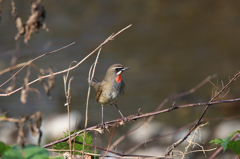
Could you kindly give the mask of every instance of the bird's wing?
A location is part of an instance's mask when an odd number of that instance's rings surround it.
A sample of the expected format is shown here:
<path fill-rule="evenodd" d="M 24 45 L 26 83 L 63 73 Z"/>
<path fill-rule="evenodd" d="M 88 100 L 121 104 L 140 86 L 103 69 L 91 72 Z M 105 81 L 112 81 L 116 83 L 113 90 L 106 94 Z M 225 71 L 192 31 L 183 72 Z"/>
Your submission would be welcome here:
<path fill-rule="evenodd" d="M 98 103 L 100 95 L 101 95 L 102 91 L 103 90 L 98 89 L 96 93 L 96 98 L 95 96 L 96 103 Z"/>
<path fill-rule="evenodd" d="M 96 95 L 95 100 L 96 98 L 96 103 L 98 103 L 99 98 L 102 92 L 102 91 L 103 90 L 99 89 L 101 84 L 102 83 L 95 78 L 93 78 L 90 83 L 94 88 L 96 91 Z"/>

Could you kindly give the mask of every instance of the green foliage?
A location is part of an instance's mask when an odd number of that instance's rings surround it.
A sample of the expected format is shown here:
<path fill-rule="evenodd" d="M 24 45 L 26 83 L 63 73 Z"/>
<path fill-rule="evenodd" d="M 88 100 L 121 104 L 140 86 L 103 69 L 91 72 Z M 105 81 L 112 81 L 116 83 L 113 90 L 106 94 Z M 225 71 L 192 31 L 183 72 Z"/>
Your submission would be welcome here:
<path fill-rule="evenodd" d="M 218 144 L 222 146 L 223 147 L 223 151 L 225 151 L 227 148 L 231 150 L 239 156 L 240 156 L 240 141 L 232 141 L 231 139 L 236 133 L 240 133 L 240 130 L 238 130 L 234 132 L 228 135 L 229 136 L 225 139 L 220 139 L 218 138 L 214 140 L 210 141 L 210 143 Z"/>
<path fill-rule="evenodd" d="M 7 145 L 2 142 L 0 142 L 0 155 L 1 155 L 6 151 L 10 149 L 11 149 L 11 147 Z"/>
<path fill-rule="evenodd" d="M 54 149 L 61 150 L 69 150 L 70 148 L 69 149 L 69 144 L 65 142 L 60 142 L 62 143 L 59 143 L 53 146 Z M 71 146 L 71 150 L 73 150 L 73 146 L 75 150 L 82 151 L 83 147 L 83 145 L 81 144 L 76 143 L 72 143 Z M 86 132 L 85 141 L 86 144 L 92 145 L 92 138 L 90 134 Z M 75 141 L 83 143 L 84 134 L 83 133 L 81 134 L 75 138 Z M 86 146 L 85 144 L 84 149 L 85 152 L 94 153 L 93 151 L 89 150 L 89 146 Z M 66 137 L 70 134 L 64 132 L 64 137 Z M 76 155 L 82 154 L 79 152 L 74 152 L 75 156 Z M 75 133 L 77 131 L 72 131 L 71 134 Z M 64 153 L 64 151 L 59 151 L 59 153 Z M 57 150 L 56 152 L 58 152 Z"/>
<path fill-rule="evenodd" d="M 38 146 L 32 145 L 26 145 L 23 149 L 19 146 L 17 145 L 13 145 L 11 149 L 8 150 L 3 153 L 2 159 L 33 159 L 48 159 L 49 154 L 47 150 Z"/>

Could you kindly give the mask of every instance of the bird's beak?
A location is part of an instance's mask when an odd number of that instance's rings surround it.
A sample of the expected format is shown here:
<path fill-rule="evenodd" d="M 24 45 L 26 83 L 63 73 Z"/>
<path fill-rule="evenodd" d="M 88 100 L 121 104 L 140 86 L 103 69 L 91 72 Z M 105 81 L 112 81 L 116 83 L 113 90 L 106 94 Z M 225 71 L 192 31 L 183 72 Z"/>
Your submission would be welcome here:
<path fill-rule="evenodd" d="M 124 67 L 123 70 L 127 70 L 131 68 L 129 67 Z"/>

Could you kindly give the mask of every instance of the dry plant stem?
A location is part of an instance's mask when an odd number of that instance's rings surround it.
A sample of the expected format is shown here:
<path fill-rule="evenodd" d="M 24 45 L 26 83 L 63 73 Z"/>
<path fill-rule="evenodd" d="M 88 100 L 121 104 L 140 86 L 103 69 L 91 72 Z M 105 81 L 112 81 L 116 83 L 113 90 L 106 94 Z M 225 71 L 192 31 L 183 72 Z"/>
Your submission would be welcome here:
<path fill-rule="evenodd" d="M 240 101 L 240 98 L 235 99 L 221 101 L 218 101 L 206 103 L 196 103 L 183 105 L 177 106 L 170 108 L 165 109 L 160 111 L 149 113 L 144 114 L 140 115 L 132 116 L 127 117 L 128 121 L 136 120 L 139 119 L 156 115 L 168 112 L 181 108 L 197 106 L 215 105 L 218 104 L 232 102 Z M 65 137 L 65 138 L 52 142 L 43 146 L 45 148 L 56 144 L 62 142 L 66 141 L 70 138 L 69 137 Z M 104 122 L 109 125 L 108 126 L 109 128 L 115 125 L 112 124 L 119 123 L 119 119 L 117 119 L 115 120 Z M 86 131 L 98 131 L 99 128 L 98 125 L 93 126 L 88 128 L 86 128 Z M 82 130 L 70 135 L 73 137 L 77 136 L 85 131 L 85 130 Z"/>
<path fill-rule="evenodd" d="M 129 25 L 121 30 L 115 34 L 114 34 L 108 38 L 94 50 L 90 53 L 78 63 L 74 66 L 68 69 L 57 72 L 53 74 L 54 76 L 60 74 L 61 74 L 68 71 L 76 68 L 77 67 L 89 57 L 94 53 L 101 47 L 104 45 L 108 42 L 112 40 L 118 35 L 122 32 L 132 26 L 130 25 L 132 24 Z M 47 53 L 42 55 L 38 57 L 33 60 L 30 61 L 16 73 L 13 76 L 17 76 L 15 75 L 20 72 L 25 66 L 29 64 L 35 60 L 40 58 L 48 54 L 58 51 L 67 47 L 74 44 L 75 42 L 72 43 L 64 47 L 59 49 L 52 52 Z M 19 88 L 9 93 L 4 94 L 0 94 L 0 96 L 8 96 L 24 88 L 22 87 Z M 30 85 L 40 80 L 41 79 L 42 79 L 52 76 L 50 75 L 45 75 L 47 76 L 43 76 L 40 78 L 36 79 L 33 81 L 27 84 Z M 14 77 L 12 77 L 9 79 L 0 86 L 1 87 L 13 78 Z"/>
<path fill-rule="evenodd" d="M 168 101 L 176 99 L 190 94 L 195 92 L 196 90 L 200 88 L 210 80 L 211 80 L 211 79 L 216 77 L 216 75 L 211 75 L 209 76 L 200 83 L 191 89 L 187 91 L 181 93 L 167 98 L 162 101 L 160 105 L 159 105 L 155 111 L 155 112 L 160 110 Z M 132 134 L 141 127 L 145 125 L 145 123 L 144 123 L 140 125 L 131 131 L 126 134 L 123 135 L 119 138 L 111 145 L 110 149 L 112 149 L 117 146 L 120 142 L 128 136 Z M 146 123 L 148 123 L 156 116 L 152 116 L 147 119 Z"/>
<path fill-rule="evenodd" d="M 61 50 L 66 48 L 76 43 L 74 42 L 72 43 L 67 45 L 59 49 L 57 49 L 53 51 L 43 54 L 35 58 L 34 59 L 27 62 L 26 63 L 22 68 L 17 71 L 14 75 L 2 84 L 1 83 L 0 88 L 7 83 L 21 71 L 21 70 L 34 61 L 44 56 L 49 54 L 54 53 Z M 7 95 L 9 94 L 9 95 L 13 93 L 11 92 L 6 95 L 0 94 L 0 96 L 9 96 Z M 21 88 L 22 90 L 22 87 Z"/>
<path fill-rule="evenodd" d="M 65 75 L 63 76 L 64 84 L 65 95 L 66 99 L 66 104 L 64 105 L 67 105 L 68 115 L 68 128 L 69 138 L 71 134 L 70 125 L 70 104 L 71 96 L 70 92 L 71 86 L 71 82 L 73 79 L 73 77 L 71 77 L 68 83 L 68 88 L 67 85 L 67 81 L 69 73 L 69 72 L 68 70 L 66 77 Z M 69 142 L 70 153 L 71 159 L 72 157 L 71 146 L 71 142 Z M 71 67 L 72 62 L 70 65 Z"/>
<path fill-rule="evenodd" d="M 91 89 L 90 82 L 87 83 L 89 83 L 88 90 L 86 105 L 86 110 L 85 125 L 84 133 L 83 144 L 83 149 L 82 158 L 84 158 L 84 148 L 86 133 L 87 124 L 88 120 L 88 113 L 89 101 L 90 91 Z M 94 66 L 93 66 L 92 65 L 89 71 L 89 75 L 88 80 L 89 80 L 91 81 L 93 79 L 95 72 L 96 65 L 101 51 L 102 47 L 100 47 L 98 53 L 96 57 L 96 59 L 94 63 Z M 93 67 L 93 72 L 92 70 L 91 72 L 92 68 Z M 90 78 L 91 76 L 91 79 Z"/>
<path fill-rule="evenodd" d="M 201 123 L 202 119 L 210 105 L 208 103 L 205 108 L 197 122 L 189 131 L 185 136 L 183 139 L 182 139 L 177 143 L 173 145 L 172 146 L 168 151 L 165 156 L 169 156 L 171 152 L 172 152 L 174 148 L 181 144 L 182 142 L 186 140 L 193 130 L 198 127 L 199 124 Z M 240 72 L 238 72 L 238 73 L 234 75 L 234 76 L 220 91 L 211 98 L 210 103 L 215 101 L 219 96 L 219 95 L 223 93 L 223 91 L 227 89 L 231 83 L 232 84 L 240 75 Z"/>

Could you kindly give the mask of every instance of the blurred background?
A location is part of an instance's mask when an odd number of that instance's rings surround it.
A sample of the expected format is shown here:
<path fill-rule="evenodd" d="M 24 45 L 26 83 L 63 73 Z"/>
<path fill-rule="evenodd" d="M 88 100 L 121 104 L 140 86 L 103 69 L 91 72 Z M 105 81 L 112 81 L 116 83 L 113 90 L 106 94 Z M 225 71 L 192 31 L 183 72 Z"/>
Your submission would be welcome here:
<path fill-rule="evenodd" d="M 191 1 L 148 1 L 144 0 L 120 1 L 111 0 L 89 1 L 59 1 L 41 1 L 46 10 L 46 24 L 50 32 L 40 29 L 39 33 L 33 35 L 26 46 L 22 37 L 18 45 L 14 39 L 17 32 L 11 12 L 11 1 L 2 1 L 2 6 L 0 30 L 0 71 L 9 67 L 14 54 L 17 58 L 17 63 L 26 62 L 44 53 L 52 51 L 73 42 L 77 43 L 68 48 L 43 57 L 34 62 L 39 68 L 47 69 L 51 66 L 55 72 L 67 69 L 72 61 L 80 61 L 113 33 L 117 32 L 131 23 L 132 26 L 103 47 L 96 70 L 95 77 L 100 80 L 104 78 L 107 68 L 114 63 L 119 63 L 132 68 L 123 74 L 126 87 L 125 94 L 117 104 L 125 117 L 137 113 L 139 108 L 145 113 L 154 111 L 164 99 L 192 88 L 210 75 L 217 74 L 217 78 L 210 80 L 221 89 L 240 68 L 240 44 L 240 1 L 209 1 L 205 0 Z M 68 108 L 64 107 L 65 97 L 63 83 L 63 74 L 55 76 L 55 85 L 49 98 L 38 82 L 30 86 L 39 90 L 41 95 L 40 100 L 36 92 L 29 92 L 26 105 L 20 102 L 20 91 L 9 96 L 0 98 L 0 113 L 8 111 L 7 116 L 13 118 L 41 111 L 43 115 L 43 138 L 47 138 L 42 145 L 54 140 L 59 137 L 47 135 L 47 124 L 51 128 L 50 133 L 55 131 L 61 134 L 68 129 L 66 114 Z M 134 135 L 130 136 L 117 146 L 117 151 L 125 152 L 135 145 L 156 136 L 173 132 L 179 128 L 192 122 L 200 117 L 204 107 L 193 107 L 180 109 L 156 116 L 152 122 Z M 73 130 L 77 119 L 77 129 L 83 129 L 88 85 L 87 81 L 89 68 L 95 59 L 96 53 L 75 69 L 70 72 L 70 76 L 74 76 L 71 86 L 71 102 Z M 202 142 L 205 143 L 205 148 L 212 148 L 217 146 L 208 144 L 210 140 L 219 137 L 225 138 L 227 134 L 239 129 L 239 118 L 230 121 L 216 120 L 202 128 Z M 180 139 L 187 133 L 187 129 L 173 136 L 150 143 L 146 147 L 142 146 L 137 151 L 131 152 L 141 155 L 149 154 L 154 155 L 164 155 L 166 148 Z M 195 93 L 169 102 L 163 108 L 170 108 L 175 100 L 177 105 L 209 101 L 212 95 L 213 85 L 208 83 Z M 210 118 L 235 116 L 239 114 L 239 102 L 211 106 L 204 117 Z M 95 103 L 95 92 L 92 88 L 89 105 L 89 116 L 88 125 L 92 126 L 101 123 L 101 105 Z M 16 128 L 9 123 L 1 122 L 0 127 L 1 140 L 10 144 L 16 143 Z M 15 2 L 19 15 L 25 23 L 30 15 L 30 1 L 24 0 Z M 113 140 L 114 141 L 137 125 L 147 121 L 142 119 L 135 122 L 129 122 L 123 126 L 116 128 Z M 93 134 L 93 144 L 106 149 L 111 131 L 104 134 Z M 121 118 L 115 106 L 105 106 L 104 111 L 104 117 L 105 121 Z M 231 90 L 224 99 L 239 98 L 239 80 L 231 85 Z M 16 77 L 16 88 L 23 86 L 23 79 L 26 75 L 28 69 L 24 69 Z M 30 82 L 38 77 L 38 73 L 35 69 L 31 68 Z M 4 73 L 0 79 L 1 84 L 11 77 L 11 73 Z M 187 156 L 198 158 L 204 158 L 204 153 L 198 153 Z M 231 125 L 230 122 L 234 122 L 232 128 L 220 127 L 222 125 Z M 229 152 L 219 155 L 224 158 L 228 155 L 234 155 Z M 55 123 L 51 123 L 56 115 L 58 117 Z M 4 89 L 8 87 L 9 83 L 3 86 Z M 53 127 L 60 124 L 60 129 Z M 21 49 L 16 51 L 17 44 Z M 208 152 L 208 157 L 214 152 Z"/>

